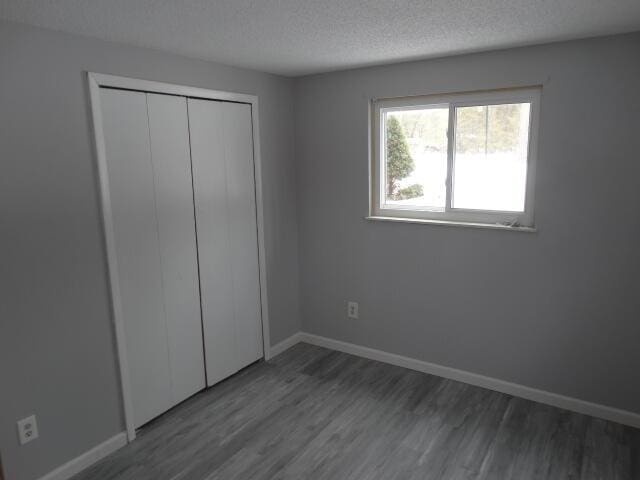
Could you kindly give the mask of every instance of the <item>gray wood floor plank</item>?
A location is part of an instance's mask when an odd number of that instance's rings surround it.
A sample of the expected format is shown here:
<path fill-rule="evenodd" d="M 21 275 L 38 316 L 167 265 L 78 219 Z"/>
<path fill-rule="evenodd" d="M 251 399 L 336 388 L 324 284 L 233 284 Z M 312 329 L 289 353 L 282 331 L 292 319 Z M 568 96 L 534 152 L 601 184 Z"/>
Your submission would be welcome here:
<path fill-rule="evenodd" d="M 376 480 L 601 480 L 638 480 L 640 432 L 627 427 L 469 385 L 300 343 L 268 362 L 258 362 L 216 386 L 198 394 L 140 429 L 137 440 L 73 478 L 77 480 Z"/>

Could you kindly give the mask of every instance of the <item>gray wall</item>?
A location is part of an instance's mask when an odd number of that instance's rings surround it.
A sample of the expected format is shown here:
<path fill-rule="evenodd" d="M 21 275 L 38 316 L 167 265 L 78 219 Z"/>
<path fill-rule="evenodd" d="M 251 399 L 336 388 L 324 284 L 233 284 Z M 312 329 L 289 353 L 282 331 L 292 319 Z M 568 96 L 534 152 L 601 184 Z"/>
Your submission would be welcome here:
<path fill-rule="evenodd" d="M 640 264 L 640 34 L 400 64 L 297 78 L 295 96 L 302 318 L 305 331 L 640 413 L 640 296 L 638 292 Z M 543 83 L 535 212 L 538 234 L 365 221 L 368 199 L 368 98 L 385 97 L 533 85 Z M 346 319 L 346 300 L 360 301 L 360 320 Z"/>
<path fill-rule="evenodd" d="M 0 26 L 0 239 L 2 258 L 0 265 L 0 403 L 0 449 L 9 480 L 32 480 L 123 430 L 102 237 L 85 70 L 254 94 L 260 97 L 261 133 L 271 331 L 272 344 L 299 330 L 297 240 L 291 80 L 275 76 L 190 59 L 2 22 Z M 18 447 L 15 420 L 36 412 L 39 421 L 40 439 L 25 446 Z"/>

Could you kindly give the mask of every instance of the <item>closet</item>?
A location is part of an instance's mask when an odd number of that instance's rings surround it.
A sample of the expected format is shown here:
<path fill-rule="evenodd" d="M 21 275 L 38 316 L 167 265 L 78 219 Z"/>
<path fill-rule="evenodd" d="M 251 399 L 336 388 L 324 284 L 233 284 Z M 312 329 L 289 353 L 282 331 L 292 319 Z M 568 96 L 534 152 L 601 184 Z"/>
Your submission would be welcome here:
<path fill-rule="evenodd" d="M 99 93 L 105 169 L 102 187 L 108 189 L 108 204 L 104 206 L 113 246 L 110 261 L 114 306 L 122 321 L 133 425 L 137 428 L 207 386 L 213 385 L 263 356 L 259 262 L 258 255 L 252 114 L 252 104 L 101 87 Z"/>

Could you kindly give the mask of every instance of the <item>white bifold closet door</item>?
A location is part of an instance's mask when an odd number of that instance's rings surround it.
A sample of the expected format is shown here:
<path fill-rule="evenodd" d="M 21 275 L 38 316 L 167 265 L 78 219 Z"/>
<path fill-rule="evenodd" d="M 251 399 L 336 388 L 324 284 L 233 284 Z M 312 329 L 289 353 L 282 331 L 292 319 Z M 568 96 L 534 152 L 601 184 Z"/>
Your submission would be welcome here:
<path fill-rule="evenodd" d="M 101 101 L 113 231 L 116 254 L 120 308 L 124 325 L 127 361 L 135 427 L 142 425 L 204 387 L 205 380 L 198 279 L 198 272 L 188 123 L 186 98 L 180 97 L 101 88 Z"/>
<path fill-rule="evenodd" d="M 246 104 L 195 99 L 189 98 L 188 103 L 200 273 L 200 278 L 207 384 L 212 385 L 263 356 L 257 235 L 251 106 Z"/>

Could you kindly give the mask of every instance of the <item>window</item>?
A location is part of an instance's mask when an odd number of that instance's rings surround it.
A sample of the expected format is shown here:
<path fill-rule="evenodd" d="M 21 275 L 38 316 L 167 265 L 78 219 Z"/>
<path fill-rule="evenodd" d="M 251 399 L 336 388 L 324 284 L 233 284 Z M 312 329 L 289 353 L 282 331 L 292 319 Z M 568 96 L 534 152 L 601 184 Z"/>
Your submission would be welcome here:
<path fill-rule="evenodd" d="M 371 217 L 380 218 L 515 227 L 533 227 L 533 187 L 535 168 L 536 131 L 540 97 L 540 88 L 519 89 L 377 100 L 373 104 L 373 150 L 371 184 Z"/>

